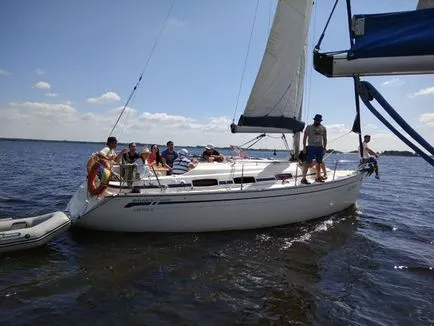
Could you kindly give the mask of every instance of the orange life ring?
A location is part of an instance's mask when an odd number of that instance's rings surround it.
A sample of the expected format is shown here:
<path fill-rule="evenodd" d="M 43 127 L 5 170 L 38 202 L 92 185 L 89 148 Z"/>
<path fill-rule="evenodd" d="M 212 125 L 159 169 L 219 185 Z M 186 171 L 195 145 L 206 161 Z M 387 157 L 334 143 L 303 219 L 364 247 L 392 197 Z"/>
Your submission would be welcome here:
<path fill-rule="evenodd" d="M 92 155 L 89 159 L 87 163 L 87 174 L 89 175 L 93 166 L 94 166 L 96 162 L 97 164 L 98 159 L 96 155 Z"/>
<path fill-rule="evenodd" d="M 93 154 L 89 159 L 87 163 L 87 173 L 90 174 L 92 168 L 96 163 L 100 163 L 104 165 L 106 168 L 110 169 L 110 164 L 107 160 L 100 158 L 99 158 L 97 154 Z"/>
<path fill-rule="evenodd" d="M 91 157 L 88 162 L 87 165 L 88 174 L 87 183 L 88 190 L 92 196 L 99 196 L 105 191 L 108 186 L 109 181 L 111 172 L 109 167 L 103 163 L 108 163 L 104 160 L 96 161 L 94 157 Z M 97 185 L 97 180 L 99 180 L 99 185 Z"/>

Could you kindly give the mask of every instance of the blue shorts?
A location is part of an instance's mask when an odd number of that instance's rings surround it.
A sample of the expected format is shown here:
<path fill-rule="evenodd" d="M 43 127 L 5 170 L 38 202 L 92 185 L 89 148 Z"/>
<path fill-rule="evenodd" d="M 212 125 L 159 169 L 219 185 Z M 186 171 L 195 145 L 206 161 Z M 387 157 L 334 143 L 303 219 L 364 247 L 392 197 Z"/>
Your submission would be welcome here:
<path fill-rule="evenodd" d="M 308 146 L 307 148 L 307 152 L 306 163 L 308 164 L 312 163 L 313 159 L 315 159 L 317 163 L 322 163 L 323 159 L 323 147 L 321 146 Z"/>

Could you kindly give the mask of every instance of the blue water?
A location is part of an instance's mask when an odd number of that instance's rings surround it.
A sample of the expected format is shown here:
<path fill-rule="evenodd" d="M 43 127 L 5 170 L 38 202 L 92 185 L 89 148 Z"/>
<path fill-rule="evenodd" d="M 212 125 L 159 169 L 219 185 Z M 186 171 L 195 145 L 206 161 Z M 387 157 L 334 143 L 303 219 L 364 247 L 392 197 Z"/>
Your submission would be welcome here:
<path fill-rule="evenodd" d="M 311 222 L 281 227 L 249 231 L 178 234 L 125 234 L 72 230 L 60 236 L 42 248 L 0 256 L 0 325 L 232 325 L 236 324 L 271 325 L 305 324 L 312 325 L 434 325 L 434 169 L 418 157 L 383 157 L 379 159 L 382 180 L 365 179 L 357 204 L 346 211 Z M 64 209 L 71 195 L 84 179 L 87 156 L 101 148 L 102 144 L 0 140 L 0 217 L 14 216 L 23 217 Z M 332 167 L 336 160 L 347 160 L 350 167 L 356 158 L 354 154 L 330 155 L 327 164 Z M 272 157 L 272 151 L 254 154 Z M 201 148 L 190 148 L 191 153 L 200 153 Z"/>

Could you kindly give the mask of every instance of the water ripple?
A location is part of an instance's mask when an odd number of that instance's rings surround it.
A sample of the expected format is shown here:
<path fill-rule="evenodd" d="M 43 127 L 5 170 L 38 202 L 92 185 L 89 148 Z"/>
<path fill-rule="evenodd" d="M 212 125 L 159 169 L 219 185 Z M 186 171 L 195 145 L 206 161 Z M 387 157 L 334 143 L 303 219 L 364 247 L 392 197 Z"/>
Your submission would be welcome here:
<path fill-rule="evenodd" d="M 71 325 L 129 324 L 172 325 L 187 324 L 222 325 L 226 324 L 401 325 L 429 325 L 434 323 L 432 304 L 434 300 L 434 272 L 433 169 L 419 158 L 380 157 L 381 180 L 366 178 L 356 205 L 345 211 L 314 221 L 276 228 L 236 232 L 177 234 L 126 234 L 95 232 L 73 229 L 39 249 L 0 256 L 0 310 L 4 325 L 54 324 Z M 54 143 L 50 142 L 18 142 L 1 140 L 0 177 L 3 182 L 0 192 L 0 216 L 28 216 L 64 209 L 71 195 L 85 177 L 85 162 L 89 154 L 99 149 L 102 144 Z M 11 173 L 6 154 L 15 151 L 17 146 L 22 147 L 23 162 L 18 173 Z M 332 155 L 331 160 L 346 160 L 349 169 L 354 162 L 354 155 Z M 34 153 L 45 153 L 33 160 Z"/>

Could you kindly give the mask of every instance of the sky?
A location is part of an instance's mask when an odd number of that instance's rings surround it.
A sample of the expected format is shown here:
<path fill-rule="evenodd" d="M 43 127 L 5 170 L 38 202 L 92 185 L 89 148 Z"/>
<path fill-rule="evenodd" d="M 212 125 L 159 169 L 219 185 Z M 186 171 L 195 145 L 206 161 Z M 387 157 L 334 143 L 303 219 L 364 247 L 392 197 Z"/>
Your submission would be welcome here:
<path fill-rule="evenodd" d="M 143 78 L 113 133 L 121 143 L 131 142 L 164 144 L 173 139 L 175 147 L 214 144 L 218 146 L 241 145 L 257 134 L 230 134 L 229 126 L 234 118 L 236 123 L 243 112 L 263 55 L 276 1 L 259 0 L 254 29 L 252 30 L 257 0 L 123 0 L 77 0 L 73 1 L 43 0 L 1 0 L 0 5 L 0 137 L 104 142 L 115 124 L 142 72 Z M 355 150 L 358 144 L 356 134 L 350 133 L 355 111 L 352 78 L 327 78 L 314 71 L 311 64 L 313 46 L 318 40 L 334 2 L 330 0 L 316 0 L 313 8 L 309 39 L 308 62 L 306 71 L 303 121 L 310 123 L 316 113 L 321 113 L 328 131 L 329 148 L 345 151 Z M 434 75 L 388 76 L 362 78 L 373 84 L 408 123 L 430 143 L 434 144 Z M 378 150 L 411 150 L 388 130 L 362 104 L 362 132 L 371 134 L 371 149 Z M 344 0 L 340 0 L 320 48 L 325 51 L 348 49 L 349 41 Z M 415 9 L 417 0 L 357 0 L 353 2 L 352 14 L 389 12 Z M 278 134 L 257 143 L 256 148 L 284 148 Z M 251 31 L 253 40 L 248 48 Z"/>

